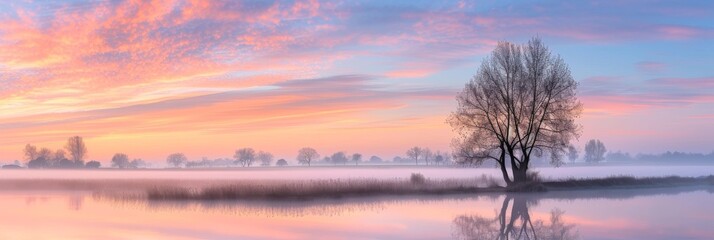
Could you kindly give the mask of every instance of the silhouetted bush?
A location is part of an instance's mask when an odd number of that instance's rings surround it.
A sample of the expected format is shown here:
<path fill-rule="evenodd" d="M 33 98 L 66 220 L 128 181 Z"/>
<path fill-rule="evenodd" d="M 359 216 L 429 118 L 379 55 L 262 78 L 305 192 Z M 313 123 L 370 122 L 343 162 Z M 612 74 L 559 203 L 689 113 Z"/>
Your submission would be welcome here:
<path fill-rule="evenodd" d="M 482 174 L 480 178 L 480 181 L 487 187 L 491 188 L 495 188 L 500 187 L 500 186 L 496 180 L 491 176 L 486 174 Z"/>
<path fill-rule="evenodd" d="M 542 182 L 542 180 L 540 176 L 539 172 L 535 171 L 528 171 L 526 175 L 528 181 L 533 182 Z"/>
<path fill-rule="evenodd" d="M 49 160 L 48 162 L 45 158 L 39 157 L 41 158 L 37 158 L 28 162 L 27 166 L 29 167 L 27 168 L 48 168 L 50 167 Z"/>
<path fill-rule="evenodd" d="M 424 184 L 426 180 L 424 176 L 420 173 L 412 173 L 410 177 L 410 182 L 413 184 L 420 184 L 418 185 Z"/>
<path fill-rule="evenodd" d="M 67 169 L 76 168 L 77 168 L 77 164 L 75 162 L 68 159 L 61 159 L 57 164 L 57 168 Z"/>
<path fill-rule="evenodd" d="M 86 163 L 86 168 L 90 168 L 94 169 L 99 168 L 101 167 L 101 163 L 97 161 L 90 161 Z"/>
<path fill-rule="evenodd" d="M 714 176 L 711 175 L 706 177 L 681 177 L 677 176 L 657 177 L 651 177 L 637 178 L 630 176 L 616 176 L 604 178 L 568 179 L 566 180 L 547 182 L 542 183 L 549 188 L 592 188 L 615 187 L 627 187 L 650 186 L 674 186 L 700 184 L 705 184 L 710 183 Z"/>

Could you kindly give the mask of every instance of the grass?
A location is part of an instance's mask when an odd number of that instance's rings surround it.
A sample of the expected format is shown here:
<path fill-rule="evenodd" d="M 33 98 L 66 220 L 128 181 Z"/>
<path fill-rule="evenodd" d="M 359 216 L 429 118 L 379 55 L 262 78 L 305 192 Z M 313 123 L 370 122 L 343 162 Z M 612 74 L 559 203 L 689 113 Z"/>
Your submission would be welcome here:
<path fill-rule="evenodd" d="M 616 176 L 604 178 L 592 178 L 574 179 L 574 178 L 558 181 L 542 182 L 543 185 L 550 190 L 569 189 L 583 189 L 606 188 L 650 187 L 684 186 L 689 185 L 714 185 L 714 175 L 708 175 L 710 176 L 698 177 L 681 177 L 677 176 L 657 177 L 649 177 L 637 178 L 629 176 Z"/>
<path fill-rule="evenodd" d="M 626 176 L 619 176 L 595 179 L 569 179 L 561 181 L 540 182 L 535 181 L 518 184 L 504 188 L 496 185 L 494 180 L 488 178 L 468 180 L 432 180 L 426 179 L 420 174 L 412 174 L 407 182 L 401 179 L 389 180 L 361 179 L 353 180 L 315 180 L 288 182 L 276 182 L 264 184 L 252 184 L 248 183 L 211 186 L 204 188 L 152 188 L 147 193 L 147 199 L 154 200 L 254 200 L 309 199 L 374 196 L 381 195 L 417 195 L 440 194 L 473 193 L 526 192 L 542 192 L 550 190 L 581 190 L 592 189 L 625 188 L 664 187 L 702 185 L 714 185 L 714 176 L 700 177 L 696 178 L 671 176 L 667 177 L 655 177 L 637 178 Z"/>
<path fill-rule="evenodd" d="M 314 180 L 273 182 L 256 184 L 244 183 L 211 186 L 202 188 L 185 188 L 181 187 L 161 188 L 152 188 L 147 191 L 147 198 L 151 200 L 185 200 L 261 200 L 294 199 L 301 200 L 325 198 L 339 198 L 360 196 L 399 195 L 436 194 L 471 193 L 501 191 L 501 188 L 477 187 L 478 183 L 474 180 L 436 180 L 420 179 L 415 181 L 411 179 L 407 181 L 399 179 L 391 180 L 363 179 L 341 180 Z"/>

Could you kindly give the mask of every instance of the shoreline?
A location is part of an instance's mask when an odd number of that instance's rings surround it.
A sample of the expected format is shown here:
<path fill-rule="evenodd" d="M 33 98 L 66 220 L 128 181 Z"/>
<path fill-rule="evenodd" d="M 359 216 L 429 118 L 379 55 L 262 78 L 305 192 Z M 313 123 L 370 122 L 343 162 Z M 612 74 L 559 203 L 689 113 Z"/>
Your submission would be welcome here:
<path fill-rule="evenodd" d="M 101 195 L 106 197 L 142 199 L 154 201 L 170 200 L 189 201 L 262 200 L 269 201 L 335 199 L 390 196 L 430 196 L 464 194 L 477 196 L 482 195 L 496 195 L 520 193 L 567 192 L 574 191 L 581 192 L 593 192 L 605 190 L 668 188 L 693 186 L 714 187 L 714 175 L 695 177 L 681 177 L 675 176 L 638 178 L 626 176 L 617 176 L 601 178 L 568 179 L 556 181 L 528 182 L 506 187 L 496 185 L 493 179 L 482 178 L 433 180 L 427 179 L 422 182 L 414 182 L 404 178 L 384 179 L 357 179 L 305 180 L 226 180 L 122 179 L 90 180 L 82 179 L 0 179 L 0 191 L 88 191 L 95 195 Z"/>

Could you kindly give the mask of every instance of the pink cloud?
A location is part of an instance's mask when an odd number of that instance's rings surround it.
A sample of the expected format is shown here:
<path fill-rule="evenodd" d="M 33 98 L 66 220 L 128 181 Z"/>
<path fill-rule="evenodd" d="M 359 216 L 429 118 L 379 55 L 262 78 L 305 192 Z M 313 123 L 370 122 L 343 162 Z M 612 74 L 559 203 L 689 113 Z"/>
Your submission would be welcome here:
<path fill-rule="evenodd" d="M 689 118 L 696 119 L 714 119 L 714 114 L 700 114 L 696 115 L 690 115 Z"/>
<path fill-rule="evenodd" d="M 690 27 L 678 26 L 662 26 L 657 29 L 658 32 L 662 34 L 665 38 L 681 40 L 684 39 L 690 39 L 695 37 L 701 34 L 700 30 L 695 28 Z"/>
<path fill-rule="evenodd" d="M 657 108 L 677 107 L 694 104 L 707 104 L 714 103 L 714 97 L 710 93 L 714 88 L 714 79 L 710 78 L 661 78 L 648 80 L 643 84 L 634 87 L 622 78 L 616 77 L 593 77 L 582 80 L 580 89 L 581 93 L 581 98 L 585 106 L 585 114 L 601 114 L 605 113 L 614 114 L 631 114 L 635 112 Z"/>
<path fill-rule="evenodd" d="M 714 77 L 705 78 L 660 78 L 651 80 L 650 82 L 657 85 L 673 87 L 679 88 L 702 89 L 714 89 Z"/>

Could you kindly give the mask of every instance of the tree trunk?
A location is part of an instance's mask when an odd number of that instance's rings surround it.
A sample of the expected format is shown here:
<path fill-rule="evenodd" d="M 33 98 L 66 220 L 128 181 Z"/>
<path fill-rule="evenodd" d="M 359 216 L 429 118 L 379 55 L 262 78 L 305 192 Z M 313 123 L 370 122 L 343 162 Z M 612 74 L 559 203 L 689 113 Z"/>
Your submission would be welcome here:
<path fill-rule="evenodd" d="M 528 181 L 527 174 L 527 166 L 523 165 L 525 166 L 521 166 L 521 168 L 512 167 L 513 175 L 514 180 L 512 181 L 515 183 L 527 182 Z"/>
<path fill-rule="evenodd" d="M 502 145 L 500 146 L 501 152 L 499 157 L 500 161 L 498 163 L 500 167 L 504 180 L 507 186 L 512 184 L 513 182 L 509 177 L 505 164 L 507 162 L 505 161 L 506 153 L 504 148 Z"/>
<path fill-rule="evenodd" d="M 499 163 L 500 168 L 503 176 L 504 180 L 505 181 L 507 186 L 512 184 L 513 182 L 509 177 L 507 170 L 505 166 L 505 164 Z"/>

